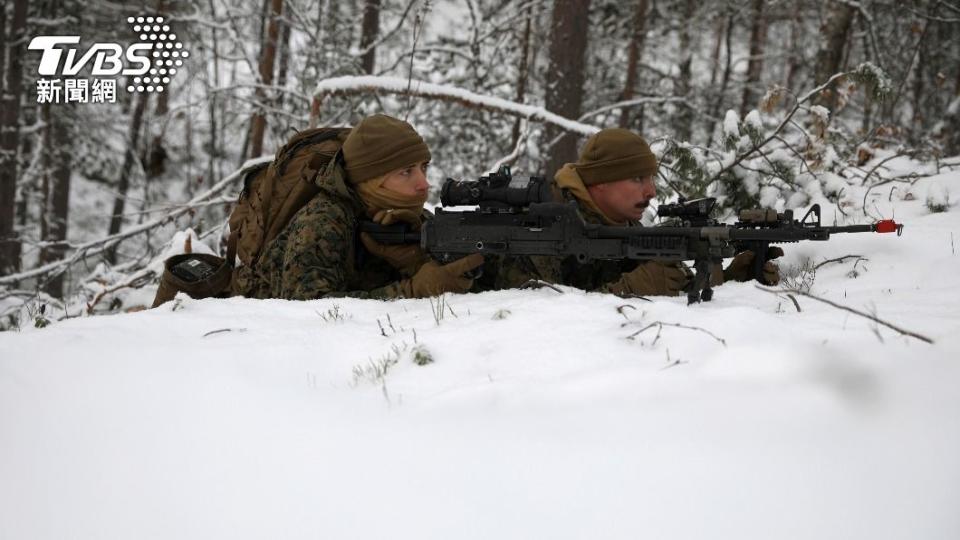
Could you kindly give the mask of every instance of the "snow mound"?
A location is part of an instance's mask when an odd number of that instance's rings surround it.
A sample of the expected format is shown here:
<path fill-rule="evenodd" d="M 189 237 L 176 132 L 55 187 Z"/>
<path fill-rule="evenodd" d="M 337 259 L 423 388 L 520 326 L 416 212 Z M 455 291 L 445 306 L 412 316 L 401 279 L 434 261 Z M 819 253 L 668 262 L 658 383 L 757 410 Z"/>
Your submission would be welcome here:
<path fill-rule="evenodd" d="M 711 302 L 687 307 L 683 298 L 625 299 L 566 288 L 497 292 L 389 302 L 350 299 L 304 301 L 178 299 L 153 311 L 61 321 L 46 328 L 0 334 L 0 535 L 4 538 L 566 538 L 956 538 L 960 533 L 956 512 L 960 498 L 960 311 L 954 236 L 960 236 L 960 213 L 928 211 L 919 196 L 896 216 L 908 224 L 903 235 L 836 235 L 831 241 L 789 245 L 781 264 L 789 280 L 810 280 L 809 292 L 933 339 L 932 345 L 867 319 L 802 296 L 791 298 L 744 283 L 722 285 Z M 952 181 L 945 175 L 912 186 L 918 195 Z M 885 192 L 872 208 L 890 213 Z"/>

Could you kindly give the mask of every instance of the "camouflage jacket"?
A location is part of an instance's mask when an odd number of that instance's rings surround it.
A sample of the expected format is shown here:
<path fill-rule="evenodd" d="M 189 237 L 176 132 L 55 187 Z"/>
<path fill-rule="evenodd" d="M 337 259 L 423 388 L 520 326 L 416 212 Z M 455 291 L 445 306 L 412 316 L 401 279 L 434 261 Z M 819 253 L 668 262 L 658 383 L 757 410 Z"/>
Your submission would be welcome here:
<path fill-rule="evenodd" d="M 348 187 L 342 166 L 335 159 L 315 179 L 321 191 L 306 205 L 297 212 L 282 232 L 264 248 L 264 252 L 254 267 L 237 269 L 251 285 L 247 297 L 293 299 L 302 300 L 326 297 L 394 298 L 400 295 L 398 283 L 403 277 L 385 261 L 367 253 L 358 237 L 356 223 L 364 214 L 364 206 L 354 191 Z"/>

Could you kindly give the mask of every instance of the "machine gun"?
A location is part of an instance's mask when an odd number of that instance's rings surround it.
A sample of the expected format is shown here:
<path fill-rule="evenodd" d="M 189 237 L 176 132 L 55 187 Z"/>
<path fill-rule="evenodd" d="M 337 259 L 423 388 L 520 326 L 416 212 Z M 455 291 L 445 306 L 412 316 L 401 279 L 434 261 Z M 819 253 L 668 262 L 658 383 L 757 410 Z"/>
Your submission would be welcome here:
<path fill-rule="evenodd" d="M 709 216 L 717 203 L 713 197 L 660 205 L 657 216 L 670 219 L 666 224 L 652 227 L 599 225 L 585 222 L 575 201 L 559 202 L 552 198 L 548 183 L 541 177 L 533 177 L 522 183 L 515 183 L 507 166 L 474 182 L 446 179 L 441 191 L 441 202 L 444 207 L 472 205 L 477 208 L 466 210 L 436 209 L 435 216 L 424 222 L 420 231 L 411 231 L 406 224 L 381 225 L 362 221 L 359 230 L 369 233 L 374 240 L 386 244 L 419 243 L 422 249 L 443 264 L 472 253 L 523 256 L 573 257 L 580 263 L 607 259 L 693 261 L 695 275 L 686 288 L 688 302 L 710 301 L 713 293 L 708 280 L 712 266 L 742 251 L 749 250 L 755 253 L 753 275 L 761 282 L 767 249 L 772 244 L 799 242 L 803 240 L 826 241 L 832 234 L 869 232 L 902 234 L 903 225 L 888 219 L 870 225 L 822 226 L 820 206 L 815 203 L 801 220 L 795 220 L 791 210 L 778 213 L 772 210 L 742 210 L 735 224 L 723 224 Z"/>

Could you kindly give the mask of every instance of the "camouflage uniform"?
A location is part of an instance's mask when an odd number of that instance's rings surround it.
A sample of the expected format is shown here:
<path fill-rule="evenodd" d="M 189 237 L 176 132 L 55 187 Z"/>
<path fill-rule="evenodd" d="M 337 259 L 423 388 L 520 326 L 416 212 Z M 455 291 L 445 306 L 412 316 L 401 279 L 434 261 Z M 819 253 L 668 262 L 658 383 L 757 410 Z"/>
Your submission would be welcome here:
<path fill-rule="evenodd" d="M 364 205 L 349 186 L 342 166 L 335 158 L 316 179 L 320 192 L 305 206 L 298 211 L 283 231 L 268 245 L 255 268 L 246 268 L 247 277 L 253 285 L 247 296 L 257 298 L 312 299 L 324 297 L 393 298 L 400 296 L 398 283 L 402 275 L 385 261 L 369 255 L 357 237 L 356 224 L 364 215 Z"/>
<path fill-rule="evenodd" d="M 586 223 L 628 227 L 641 225 L 628 219 L 620 220 L 611 219 L 593 197 L 590 187 L 651 177 L 657 173 L 657 159 L 644 139 L 635 133 L 620 128 L 609 128 L 600 131 L 589 138 L 580 152 L 578 162 L 565 164 L 553 177 L 554 200 L 575 201 Z M 525 260 L 505 260 L 498 270 L 502 274 L 491 279 L 493 284 L 501 286 L 517 286 L 523 277 L 533 277 L 547 281 L 572 286 L 589 291 L 607 292 L 627 296 L 636 294 L 675 295 L 686 286 L 692 273 L 681 263 L 662 263 L 657 261 L 603 260 L 581 263 L 571 256 L 558 261 L 548 262 L 542 257 L 530 257 Z M 530 269 L 536 269 L 536 275 L 531 274 Z M 632 196 L 643 196 L 642 192 Z"/>

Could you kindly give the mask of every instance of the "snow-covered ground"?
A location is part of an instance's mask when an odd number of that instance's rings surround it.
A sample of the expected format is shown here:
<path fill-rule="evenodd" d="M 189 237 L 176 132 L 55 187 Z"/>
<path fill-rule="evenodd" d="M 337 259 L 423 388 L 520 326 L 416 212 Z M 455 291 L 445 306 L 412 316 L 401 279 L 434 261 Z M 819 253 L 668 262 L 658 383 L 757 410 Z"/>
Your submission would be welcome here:
<path fill-rule="evenodd" d="M 742 283 L 718 288 L 713 302 L 688 307 L 682 298 L 644 302 L 564 288 L 447 296 L 441 317 L 437 301 L 328 299 L 307 302 L 182 299 L 153 311 L 65 320 L 46 328 L 0 333 L 0 539 L 419 538 L 725 538 L 960 539 L 960 296 L 960 208 L 931 214 L 924 205 L 928 195 L 941 198 L 960 183 L 959 173 L 919 181 L 904 202 L 905 191 L 877 190 L 870 208 L 907 224 L 903 235 L 836 235 L 830 242 L 787 245 L 784 267 L 856 254 L 869 260 L 831 263 L 818 269 L 811 292 L 929 337 L 932 345 L 802 296 L 799 313 L 790 300 Z"/>

